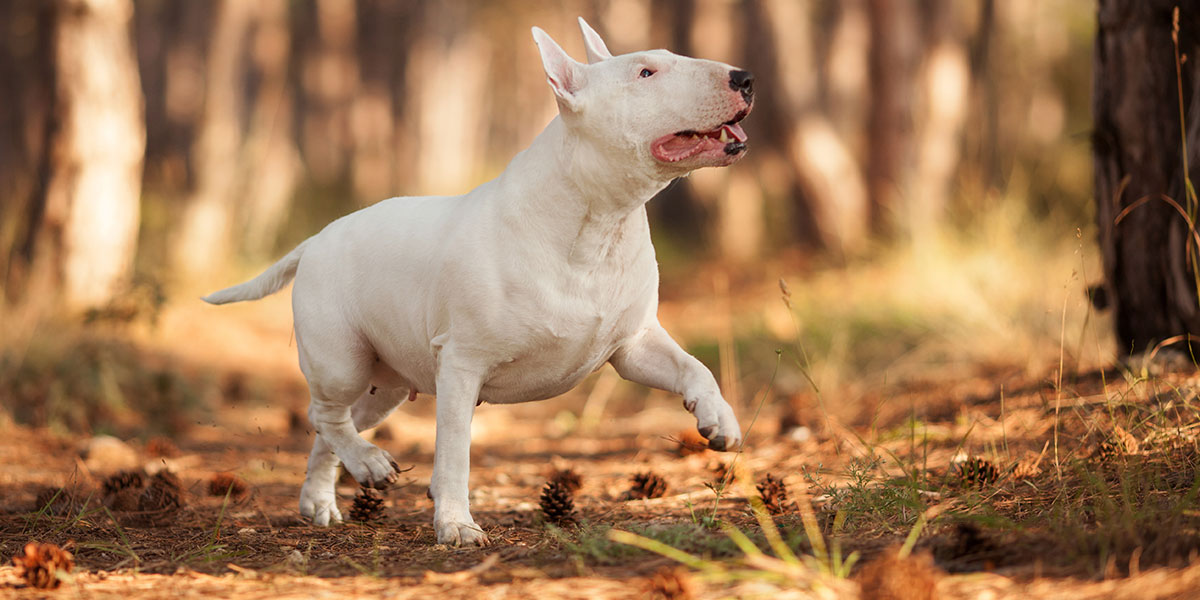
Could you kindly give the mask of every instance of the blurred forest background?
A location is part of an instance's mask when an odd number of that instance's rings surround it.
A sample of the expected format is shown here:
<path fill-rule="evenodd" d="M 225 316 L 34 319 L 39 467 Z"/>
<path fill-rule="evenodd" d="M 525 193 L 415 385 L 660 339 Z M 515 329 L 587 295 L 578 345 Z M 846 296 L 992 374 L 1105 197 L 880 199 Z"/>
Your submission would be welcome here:
<path fill-rule="evenodd" d="M 779 340 L 800 344 L 818 382 L 880 381 L 904 368 L 1004 362 L 1025 369 L 1046 357 L 1095 360 L 1112 354 L 1107 334 L 1092 335 L 1083 289 L 1099 275 L 1091 201 L 1089 82 L 1094 6 L 1070 0 L 579 0 L 550 3 L 470 0 L 282 0 L 193 2 L 160 0 L 0 0 L 0 286 L 0 329 L 27 342 L 47 318 L 85 314 L 91 322 L 132 321 L 183 305 L 193 321 L 215 318 L 196 306 L 196 294 L 240 281 L 336 217 L 390 196 L 461 193 L 499 173 L 556 113 L 529 30 L 541 25 L 578 59 L 584 58 L 575 16 L 588 18 L 616 53 L 658 48 L 743 66 L 757 74 L 757 106 L 746 123 L 751 153 L 733 168 L 699 170 L 648 204 L 664 276 L 664 318 L 712 367 L 719 359 L 726 390 L 745 374 L 744 397 L 770 379 Z M 716 298 L 698 308 L 677 307 L 683 298 Z M 788 303 L 779 302 L 779 277 L 790 280 Z"/>

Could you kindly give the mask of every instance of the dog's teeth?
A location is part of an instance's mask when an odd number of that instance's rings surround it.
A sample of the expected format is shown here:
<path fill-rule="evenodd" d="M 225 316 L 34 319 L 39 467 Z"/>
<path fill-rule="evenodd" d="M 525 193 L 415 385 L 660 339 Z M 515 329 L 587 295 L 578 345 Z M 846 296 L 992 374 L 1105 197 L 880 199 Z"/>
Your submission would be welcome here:
<path fill-rule="evenodd" d="M 728 143 L 730 140 L 728 132 L 725 128 L 722 128 L 719 139 L 720 142 L 724 143 Z"/>

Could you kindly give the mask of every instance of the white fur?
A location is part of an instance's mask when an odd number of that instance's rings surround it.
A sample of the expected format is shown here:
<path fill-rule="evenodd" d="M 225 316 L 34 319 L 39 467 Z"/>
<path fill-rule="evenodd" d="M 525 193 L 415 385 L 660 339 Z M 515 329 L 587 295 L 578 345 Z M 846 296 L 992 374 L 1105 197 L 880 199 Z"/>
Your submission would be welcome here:
<path fill-rule="evenodd" d="M 339 459 L 360 483 L 382 485 L 396 480 L 396 465 L 387 453 L 364 440 L 357 432 L 376 425 L 412 392 L 436 394 L 437 430 L 432 492 L 435 501 L 434 522 L 439 543 L 487 543 L 487 539 L 470 514 L 468 504 L 470 424 L 477 402 L 514 403 L 548 398 L 567 391 L 608 361 L 627 379 L 681 394 L 713 448 L 734 450 L 742 439 L 738 423 L 711 373 L 672 340 L 656 320 L 658 275 L 644 204 L 673 179 L 701 166 L 730 164 L 740 156 L 710 157 L 665 164 L 650 155 L 650 141 L 681 130 L 710 130 L 750 106 L 729 86 L 729 65 L 682 57 L 660 50 L 612 57 L 599 36 L 580 19 L 591 65 L 574 62 L 540 28 L 532 30 L 561 113 L 499 176 L 462 196 L 392 198 L 336 220 L 255 279 L 204 298 L 214 304 L 255 299 L 280 289 L 294 273 L 293 309 L 300 365 L 312 392 L 309 416 L 318 431 L 300 501 L 300 512 L 321 526 L 340 519 L 334 489 Z M 654 77 L 640 77 L 642 68 L 653 68 Z"/>

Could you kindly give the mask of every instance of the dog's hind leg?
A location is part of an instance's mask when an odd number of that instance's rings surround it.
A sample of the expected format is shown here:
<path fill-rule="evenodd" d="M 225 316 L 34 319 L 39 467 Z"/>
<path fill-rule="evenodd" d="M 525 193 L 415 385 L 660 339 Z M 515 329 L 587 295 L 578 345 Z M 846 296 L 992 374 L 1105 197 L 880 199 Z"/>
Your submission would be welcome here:
<path fill-rule="evenodd" d="M 362 438 L 352 416 L 352 407 L 364 394 L 369 395 L 369 386 L 374 364 L 374 354 L 353 332 L 325 321 L 322 327 L 303 327 L 298 310 L 296 332 L 301 369 L 309 383 L 310 393 L 309 419 L 317 434 L 309 464 L 309 472 L 301 492 L 300 509 L 302 515 L 310 517 L 315 525 L 325 525 L 339 518 L 333 486 L 336 475 L 336 464 L 339 459 L 359 484 L 382 488 L 396 481 L 398 468 L 390 455 Z M 384 416 L 388 411 L 365 411 L 364 418 L 369 414 Z"/>
<path fill-rule="evenodd" d="M 336 505 L 336 484 L 339 460 L 322 436 L 317 434 L 308 463 L 308 467 L 300 498 L 300 511 L 303 516 L 320 525 L 341 521 L 342 517 Z M 379 388 L 366 390 L 352 405 L 351 415 L 356 431 L 360 432 L 378 425 L 400 404 L 411 396 L 407 387 L 389 389 Z"/>

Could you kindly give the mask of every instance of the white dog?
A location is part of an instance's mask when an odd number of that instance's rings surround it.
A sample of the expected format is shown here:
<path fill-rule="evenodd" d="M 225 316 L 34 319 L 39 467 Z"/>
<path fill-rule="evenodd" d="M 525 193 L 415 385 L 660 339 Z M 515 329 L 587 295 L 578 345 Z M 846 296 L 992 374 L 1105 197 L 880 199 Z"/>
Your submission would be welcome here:
<path fill-rule="evenodd" d="M 470 425 L 475 407 L 482 402 L 506 404 L 543 399 L 564 393 L 608 361 L 626 379 L 680 394 L 712 449 L 734 450 L 742 440 L 738 422 L 711 373 L 670 338 L 657 319 L 658 271 L 644 204 L 672 180 L 700 167 L 730 165 L 744 155 L 746 135 L 738 123 L 752 110 L 752 74 L 724 64 L 679 56 L 660 49 L 613 57 L 597 34 L 580 18 L 589 64 L 576 63 L 541 28 L 532 29 L 560 113 L 527 149 L 516 156 L 501 175 L 462 196 L 392 198 L 336 220 L 256 278 L 204 298 L 214 304 L 257 299 L 277 291 L 294 277 L 293 311 L 300 366 L 311 390 L 309 417 L 317 432 L 300 498 L 300 512 L 320 526 L 341 519 L 334 492 L 338 460 L 361 484 L 382 487 L 397 480 L 397 466 L 389 454 L 363 439 L 358 432 L 377 425 L 400 403 L 418 392 L 436 395 L 437 432 L 431 490 L 438 543 L 487 544 L 487 538 L 469 513 L 468 488 Z"/>

